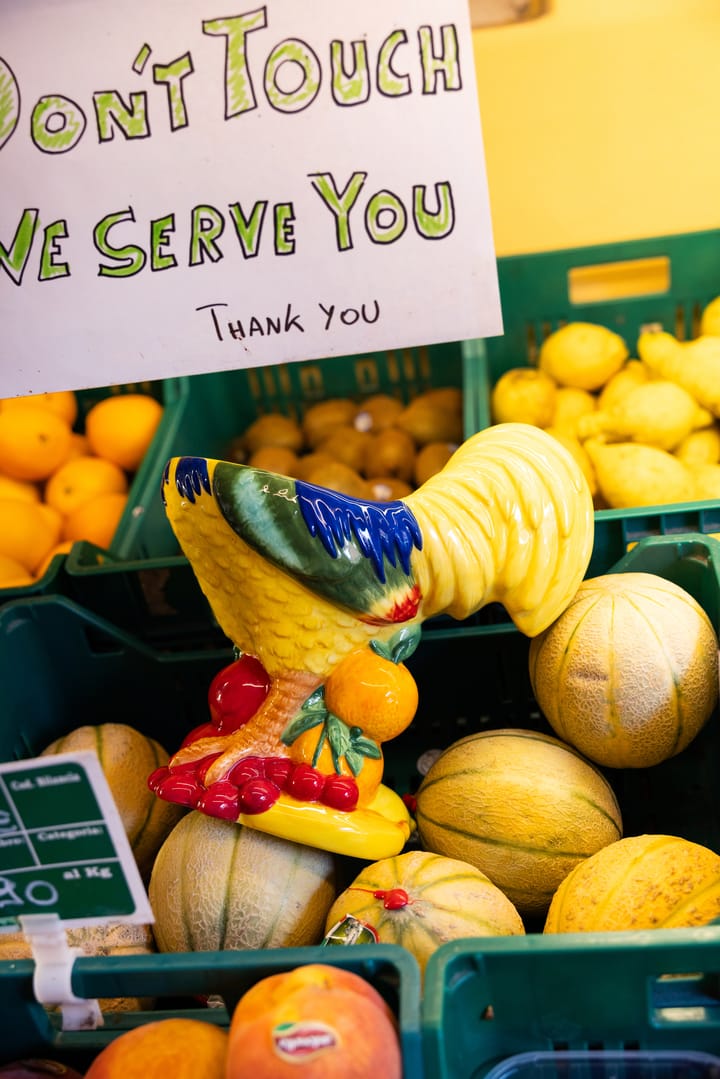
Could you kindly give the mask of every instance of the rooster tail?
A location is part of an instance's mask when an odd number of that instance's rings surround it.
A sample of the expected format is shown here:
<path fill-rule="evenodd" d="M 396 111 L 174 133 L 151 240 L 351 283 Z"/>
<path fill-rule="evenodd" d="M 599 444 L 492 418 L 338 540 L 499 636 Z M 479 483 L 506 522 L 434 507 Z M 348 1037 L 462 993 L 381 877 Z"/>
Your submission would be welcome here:
<path fill-rule="evenodd" d="M 492 426 L 465 440 L 443 469 L 404 499 L 418 520 L 423 536 L 423 550 L 415 554 L 414 566 L 423 595 L 423 618 L 445 613 L 457 619 L 465 619 L 490 602 L 501 602 L 519 630 L 531 638 L 544 630 L 561 614 L 574 595 L 588 568 L 594 537 L 594 507 L 587 482 L 574 458 L 557 440 L 539 428 L 527 424 L 507 423 Z"/>

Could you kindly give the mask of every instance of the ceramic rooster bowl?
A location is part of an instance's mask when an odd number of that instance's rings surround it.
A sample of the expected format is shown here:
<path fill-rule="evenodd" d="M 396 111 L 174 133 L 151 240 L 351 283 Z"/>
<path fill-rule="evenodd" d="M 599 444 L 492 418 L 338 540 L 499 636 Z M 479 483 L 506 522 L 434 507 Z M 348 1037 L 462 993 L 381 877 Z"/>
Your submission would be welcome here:
<path fill-rule="evenodd" d="M 252 467 L 199 457 L 174 457 L 167 465 L 161 486 L 167 517 L 223 632 L 234 645 L 236 658 L 214 681 L 209 694 L 211 721 L 188 737 L 166 766 L 148 780 L 159 797 L 305 844 L 374 861 L 400 852 L 410 836 L 413 822 L 401 797 L 382 783 L 383 744 L 409 726 L 418 705 L 417 689 L 404 661 L 417 646 L 424 621 L 442 613 L 462 621 L 490 602 L 501 602 L 519 630 L 532 638 L 562 614 L 586 573 L 593 544 L 593 505 L 587 482 L 569 452 L 547 433 L 528 424 L 495 424 L 464 441 L 441 471 L 406 497 L 385 503 L 363 500 Z"/>

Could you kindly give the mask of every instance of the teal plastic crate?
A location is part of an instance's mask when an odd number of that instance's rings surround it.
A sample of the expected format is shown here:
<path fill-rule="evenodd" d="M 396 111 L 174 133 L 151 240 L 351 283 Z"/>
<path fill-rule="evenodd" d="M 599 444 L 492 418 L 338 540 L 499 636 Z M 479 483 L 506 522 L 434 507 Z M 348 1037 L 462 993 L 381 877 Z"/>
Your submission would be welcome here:
<path fill-rule="evenodd" d="M 545 939 L 535 930 L 513 941 L 468 941 L 431 960 L 425 990 L 423 1037 L 429 1062 L 426 1074 L 438 1079 L 483 1075 L 478 1069 L 519 1051 L 591 1047 L 698 1048 L 720 1053 L 720 1025 L 716 1019 L 689 1026 L 661 1024 L 661 1033 L 646 1035 L 635 1020 L 640 1006 L 620 1010 L 610 1024 L 618 983 L 628 983 L 643 1002 L 653 989 L 656 974 L 702 972 L 686 986 L 695 1008 L 697 992 L 709 996 L 720 975 L 720 928 L 672 932 L 666 946 L 656 933 Z M 228 641 L 213 638 L 209 623 L 201 640 L 163 639 L 152 627 L 131 633 L 63 596 L 39 596 L 0 608 L 0 678 L 5 689 L 0 703 L 0 760 L 35 756 L 52 740 L 84 723 L 128 722 L 175 750 L 187 732 L 208 719 L 207 692 L 213 676 L 232 658 Z M 402 735 L 385 744 L 385 781 L 402 795 L 415 793 L 428 755 L 447 747 L 460 736 L 495 727 L 524 727 L 551 733 L 532 696 L 527 667 L 529 640 L 511 626 L 426 625 L 418 651 L 407 662 L 417 682 L 420 700 L 417 717 Z M 619 800 L 627 834 L 672 833 L 720 850 L 720 716 L 717 713 L 684 753 L 651 769 L 607 772 Z M 720 542 L 694 533 L 674 537 L 646 537 L 613 567 L 620 570 L 659 572 L 692 593 L 720 629 Z M 166 997 L 183 996 L 199 970 L 210 979 L 218 963 L 232 962 L 212 956 L 134 957 L 127 975 L 140 968 L 148 975 L 141 983 L 121 978 L 125 969 L 117 959 L 78 961 L 78 972 L 96 973 L 101 980 L 79 983 L 76 990 L 97 996 L 129 995 L 133 985 Z M 31 965 L 0 963 L 0 992 L 21 1012 L 40 1048 L 49 1034 L 38 1034 L 38 1014 L 28 987 Z M 585 986 L 603 985 L 603 994 L 582 993 L 560 974 L 565 968 L 552 946 L 565 948 Z M 548 1038 L 537 1033 L 548 1020 L 536 1018 L 532 1008 L 546 1001 L 556 1024 Z M 247 953 L 250 969 L 264 970 L 266 960 L 283 962 L 266 953 Z M 323 950 L 355 963 L 361 948 Z M 497 993 L 487 980 L 513 970 Z M 348 882 L 359 867 L 354 862 L 345 866 Z M 494 1021 L 483 1020 L 483 1009 L 492 1004 Z M 408 1076 L 422 1076 L 420 1064 Z"/>
<path fill-rule="evenodd" d="M 156 1006 L 151 1012 L 104 1012 L 104 1024 L 95 1030 L 63 1031 L 61 1017 L 38 1003 L 33 994 L 34 961 L 0 962 L 0 1012 L 2 1019 L 0 1046 L 0 1065 L 22 1058 L 49 1058 L 84 1071 L 100 1050 L 123 1032 L 159 1019 L 180 1017 L 198 1019 L 227 1028 L 240 995 L 263 978 L 314 962 L 340 967 L 364 978 L 382 994 L 397 1018 L 406 1079 L 422 1079 L 423 1072 L 420 1018 L 420 978 L 417 964 L 407 951 L 395 945 L 368 945 L 358 948 L 292 948 L 247 952 L 207 952 L 188 955 L 147 955 L 77 958 L 72 969 L 72 990 L 77 996 L 94 999 L 134 996 L 155 998 Z M 210 997 L 220 998 L 211 1008 L 204 1002 Z"/>
<path fill-rule="evenodd" d="M 520 1053 L 537 1051 L 558 1054 L 558 1077 L 577 1076 L 563 1060 L 566 1052 L 593 1050 L 623 1053 L 627 1057 L 638 1051 L 697 1051 L 720 1056 L 720 925 L 688 929 L 499 938 L 459 941 L 443 945 L 431 958 L 426 969 L 422 1012 L 426 1073 L 434 1079 L 482 1079 Z M 610 1079 L 602 1063 L 581 1073 L 583 1079 Z M 671 1073 L 679 1079 L 692 1073 L 681 1069 Z M 618 1079 L 626 1072 L 616 1069 L 609 1074 Z"/>
<path fill-rule="evenodd" d="M 632 1051 L 578 1050 L 559 1053 L 549 1052 L 522 1053 L 509 1058 L 488 1073 L 487 1079 L 591 1079 L 680 1079 L 716 1079 L 720 1071 L 720 1057 L 693 1051 Z"/>
<path fill-rule="evenodd" d="M 503 336 L 465 344 L 465 379 L 469 428 L 479 431 L 491 423 L 490 396 L 495 382 L 508 368 L 536 364 L 540 344 L 550 333 L 569 321 L 597 322 L 624 336 L 632 355 L 642 327 L 655 323 L 683 340 L 697 335 L 703 307 L 720 293 L 720 229 L 499 258 L 497 266 L 504 325 Z M 694 531 L 711 534 L 720 531 L 720 506 L 719 502 L 688 502 L 669 505 L 617 510 L 600 510 L 595 513 L 595 541 L 588 577 L 604 572 L 636 541 L 648 535 L 669 535 Z"/>

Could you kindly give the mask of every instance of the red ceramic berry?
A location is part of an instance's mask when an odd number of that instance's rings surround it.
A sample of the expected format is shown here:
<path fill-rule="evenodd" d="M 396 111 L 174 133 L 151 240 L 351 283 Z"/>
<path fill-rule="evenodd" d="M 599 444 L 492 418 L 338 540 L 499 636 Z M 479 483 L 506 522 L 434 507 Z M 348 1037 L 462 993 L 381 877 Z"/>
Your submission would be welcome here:
<path fill-rule="evenodd" d="M 239 812 L 239 804 L 238 789 L 227 780 L 218 780 L 205 790 L 196 805 L 196 809 L 207 815 L 226 820 L 236 820 Z"/>
<path fill-rule="evenodd" d="M 239 807 L 241 812 L 252 814 L 260 813 L 269 809 L 277 800 L 280 794 L 279 790 L 269 779 L 255 778 L 247 781 L 239 791 Z"/>
<path fill-rule="evenodd" d="M 349 811 L 353 810 L 357 805 L 359 794 L 357 783 L 352 777 L 341 775 L 327 777 L 322 794 L 322 801 L 329 807 L 335 809 Z"/>
<path fill-rule="evenodd" d="M 204 793 L 204 789 L 190 772 L 178 772 L 168 771 L 167 775 L 161 779 L 155 788 L 155 793 L 163 800 L 190 807 L 195 807 Z"/>
<path fill-rule="evenodd" d="M 319 801 L 325 784 L 325 776 L 310 765 L 303 762 L 295 766 L 289 778 L 286 788 L 288 794 L 300 801 Z"/>
<path fill-rule="evenodd" d="M 281 791 L 285 790 L 290 776 L 294 768 L 293 763 L 287 758 L 279 757 L 265 758 L 265 776 Z"/>
<path fill-rule="evenodd" d="M 231 733 L 244 725 L 255 713 L 266 697 L 270 686 L 270 679 L 260 661 L 254 656 L 244 655 L 220 671 L 212 680 L 208 693 L 208 702 L 211 720 L 216 730 Z"/>
<path fill-rule="evenodd" d="M 204 723 L 194 728 L 186 735 L 181 744 L 180 749 L 204 737 L 217 736 L 217 728 L 211 723 Z"/>
<path fill-rule="evenodd" d="M 265 759 L 253 756 L 249 756 L 240 760 L 232 769 L 228 775 L 227 778 L 238 787 L 242 787 L 247 780 L 258 778 L 265 778 Z"/>
<path fill-rule="evenodd" d="M 156 792 L 160 784 L 170 773 L 170 769 L 166 766 L 162 766 L 157 768 L 148 776 L 147 783 L 150 790 Z"/>

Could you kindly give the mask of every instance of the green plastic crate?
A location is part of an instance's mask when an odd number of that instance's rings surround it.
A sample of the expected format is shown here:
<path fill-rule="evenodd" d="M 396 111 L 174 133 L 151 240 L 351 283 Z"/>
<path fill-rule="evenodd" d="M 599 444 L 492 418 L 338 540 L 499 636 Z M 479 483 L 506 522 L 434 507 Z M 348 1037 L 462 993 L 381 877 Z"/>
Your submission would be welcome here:
<path fill-rule="evenodd" d="M 571 320 L 601 323 L 624 337 L 632 354 L 642 327 L 654 323 L 682 339 L 697 335 L 703 306 L 720 293 L 720 230 L 705 231 L 499 258 L 497 266 L 504 325 L 503 336 L 465 344 L 465 366 L 468 427 L 479 431 L 491 423 L 490 398 L 493 385 L 508 368 L 535 364 L 541 342 L 553 331 Z M 628 545 L 648 535 L 668 535 L 693 531 L 708 533 L 720 532 L 720 504 L 716 502 L 685 502 L 666 506 L 596 511 L 595 516 L 595 544 L 587 576 L 603 573 L 626 552 Z M 622 276 L 633 294 L 612 298 L 593 298 L 598 294 L 606 294 Z M 577 283 L 577 274 L 597 273 L 598 284 L 593 292 Z"/>
<path fill-rule="evenodd" d="M 72 990 L 78 996 L 92 999 L 135 996 L 156 998 L 156 1009 L 143 1012 L 104 1012 L 104 1025 L 95 1030 L 64 1031 L 58 1013 L 49 1013 L 33 996 L 34 961 L 0 962 L 0 1012 L 2 1019 L 0 1046 L 0 1065 L 25 1057 L 47 1057 L 84 1071 L 100 1050 L 123 1032 L 158 1019 L 182 1017 L 200 1019 L 226 1029 L 240 995 L 263 978 L 317 961 L 360 974 L 381 993 L 397 1017 L 406 1079 L 419 1079 L 423 1076 L 420 1019 L 420 978 L 417 964 L 407 951 L 395 945 L 366 945 L 360 948 L 293 948 L 246 952 L 226 952 L 77 958 L 72 971 Z M 203 998 L 219 997 L 218 1007 L 208 1007 Z"/>
<path fill-rule="evenodd" d="M 564 1052 L 582 1050 L 633 1051 L 691 1050 L 720 1055 L 720 925 L 689 929 L 499 938 L 459 941 L 444 945 L 431 958 L 426 969 L 423 1008 L 426 1073 L 434 1079 L 484 1079 L 492 1069 L 516 1054 L 535 1051 L 556 1052 L 561 1063 Z M 606 1076 L 604 1070 L 585 1070 L 586 1079 Z M 559 1064 L 558 1075 L 567 1075 L 567 1066 Z M 625 1073 L 617 1069 L 612 1074 L 617 1079 Z"/>
<path fill-rule="evenodd" d="M 4 689 L 0 713 L 0 760 L 34 756 L 52 740 L 84 723 L 130 722 L 174 751 L 189 730 L 208 719 L 207 692 L 213 676 L 232 658 L 228 641 L 213 638 L 209 623 L 202 641 L 165 640 L 150 627 L 135 635 L 62 596 L 43 596 L 11 603 L 0 609 L 0 676 Z M 554 992 L 559 1026 L 566 1008 L 570 1026 L 586 997 L 561 981 L 550 940 L 534 932 L 513 942 L 475 941 L 443 955 L 453 963 L 432 962 L 426 982 L 423 1026 L 430 1078 L 463 1079 L 484 1063 L 524 1050 L 558 1047 L 563 1038 L 538 1039 L 524 986 L 537 986 L 538 1001 L 553 999 L 542 978 L 559 980 Z M 507 623 L 489 627 L 427 624 L 419 648 L 407 662 L 418 684 L 420 701 L 416 718 L 405 732 L 385 745 L 385 781 L 402 795 L 416 792 L 427 756 L 476 730 L 515 726 L 552 733 L 536 707 L 528 676 L 529 640 Z M 651 769 L 613 770 L 609 775 L 620 804 L 627 834 L 671 833 L 720 850 L 720 717 L 717 713 L 683 754 Z M 720 542 L 691 532 L 682 536 L 645 538 L 613 568 L 657 572 L 683 586 L 704 606 L 717 630 L 720 626 Z M 675 958 L 669 966 L 668 951 L 655 954 L 663 939 L 651 933 L 631 934 L 628 940 L 628 980 L 641 961 L 649 972 L 638 993 L 644 1001 L 652 973 L 704 971 L 703 993 L 720 970 L 720 927 L 672 937 Z M 621 980 L 616 934 L 609 942 L 586 936 L 576 944 L 577 968 L 591 986 L 599 979 L 609 1000 L 604 1013 L 593 996 L 587 1006 L 587 1033 L 576 1037 L 593 1044 L 620 1043 L 624 1047 L 642 1039 L 635 1012 L 625 1012 L 622 1038 L 605 1020 Z M 493 1024 L 482 1021 L 471 987 L 482 964 L 477 955 L 493 954 L 508 946 L 518 971 L 510 983 L 522 1003 L 512 1012 L 499 995 Z M 214 971 L 216 958 L 146 956 L 136 961 L 157 981 L 142 981 L 144 993 L 159 983 L 164 995 L 182 995 L 199 969 Z M 0 963 L 0 988 L 19 1012 L 36 1014 L 28 987 L 29 965 Z M 707 1033 L 700 1023 L 701 1040 L 696 1046 L 681 1027 L 670 1027 L 648 1046 L 720 1050 L 720 1027 Z M 118 974 L 116 992 L 105 991 L 108 981 L 87 983 L 94 995 L 126 995 L 131 989 L 117 960 L 86 960 L 77 969 Z M 249 968 L 263 971 L 269 953 L 248 953 Z M 342 870 L 349 882 L 357 872 L 358 864 L 350 859 Z M 328 950 L 354 962 L 358 948 Z M 712 953 L 709 959 L 694 943 L 698 938 Z M 407 1072 L 413 1078 L 422 1076 L 419 1063 Z"/>

